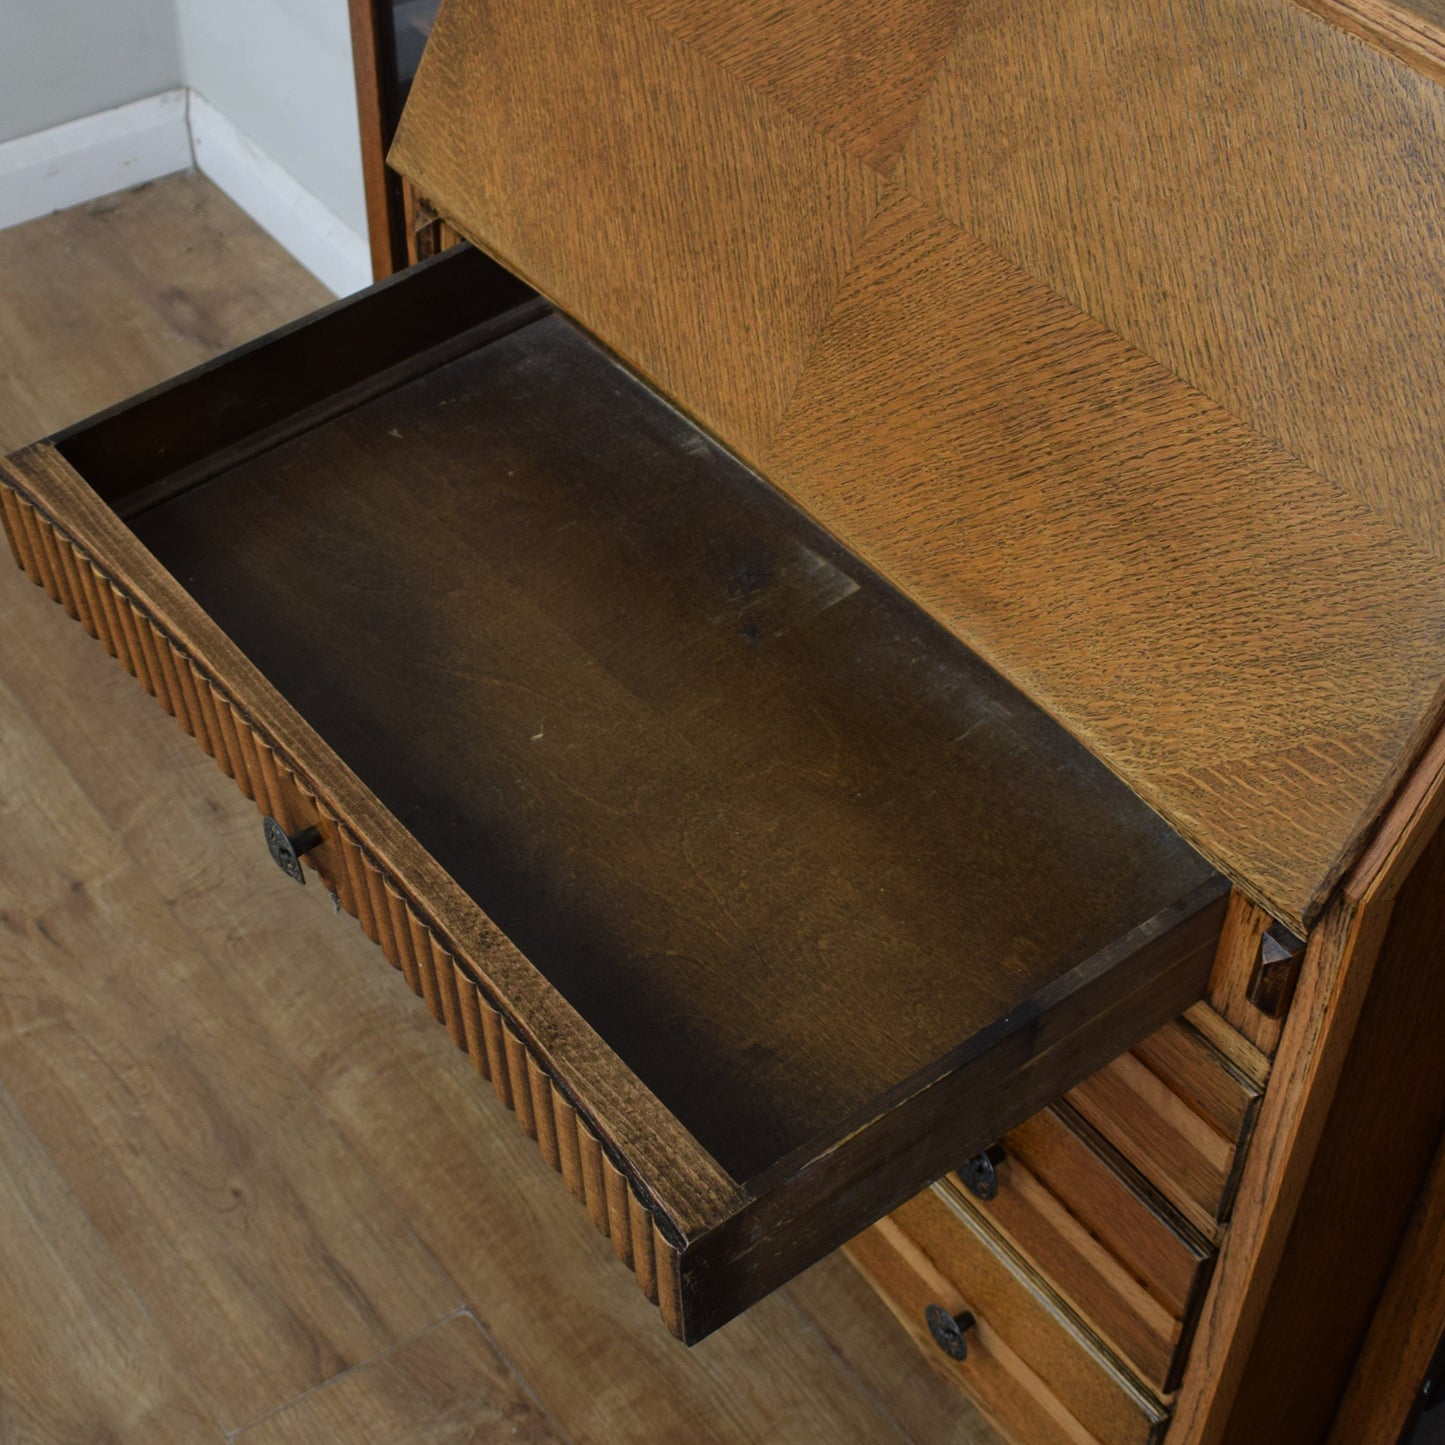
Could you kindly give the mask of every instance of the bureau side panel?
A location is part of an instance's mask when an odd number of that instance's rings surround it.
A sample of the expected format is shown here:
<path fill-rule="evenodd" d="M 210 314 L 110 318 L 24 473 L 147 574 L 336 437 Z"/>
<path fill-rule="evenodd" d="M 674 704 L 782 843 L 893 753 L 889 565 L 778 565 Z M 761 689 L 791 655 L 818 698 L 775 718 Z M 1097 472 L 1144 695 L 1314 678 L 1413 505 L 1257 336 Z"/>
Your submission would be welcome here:
<path fill-rule="evenodd" d="M 1437 832 L 1397 899 L 1344 1071 L 1224 1437 L 1228 1441 L 1310 1445 L 1326 1436 L 1445 1124 L 1445 1072 L 1440 1063 L 1445 1035 L 1445 833 Z"/>
<path fill-rule="evenodd" d="M 1241 1181 L 1239 1197 L 1176 1406 L 1169 1445 L 1322 1438 L 1434 1143 L 1431 1121 L 1442 1109 L 1437 1047 L 1445 986 L 1438 963 L 1445 916 L 1437 900 L 1441 886 L 1440 822 L 1445 813 L 1445 736 L 1436 736 L 1393 803 L 1376 835 L 1312 935 Z M 1271 1436 L 1280 1406 L 1299 1399 L 1309 1412 Z M 1423 1025 L 1433 1017 L 1436 1032 L 1433 1055 Z M 1330 1281 L 1340 1268 L 1340 1315 Z M 1386 1110 L 1399 1110 L 1399 1121 L 1381 1119 Z"/>

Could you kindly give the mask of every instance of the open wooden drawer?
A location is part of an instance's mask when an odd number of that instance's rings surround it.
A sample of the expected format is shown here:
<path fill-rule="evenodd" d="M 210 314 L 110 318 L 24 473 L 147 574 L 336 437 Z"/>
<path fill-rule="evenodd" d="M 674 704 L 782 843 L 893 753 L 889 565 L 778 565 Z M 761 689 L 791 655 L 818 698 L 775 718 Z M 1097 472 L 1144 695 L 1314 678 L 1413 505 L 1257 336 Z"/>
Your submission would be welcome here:
<path fill-rule="evenodd" d="M 476 251 L 458 249 L 16 455 L 0 494 L 18 561 L 127 665 L 296 844 L 484 1071 L 685 1341 L 699 1339 L 1157 1028 L 1203 994 L 1225 907 L 1225 881 L 1062 729 L 520 283 Z"/>

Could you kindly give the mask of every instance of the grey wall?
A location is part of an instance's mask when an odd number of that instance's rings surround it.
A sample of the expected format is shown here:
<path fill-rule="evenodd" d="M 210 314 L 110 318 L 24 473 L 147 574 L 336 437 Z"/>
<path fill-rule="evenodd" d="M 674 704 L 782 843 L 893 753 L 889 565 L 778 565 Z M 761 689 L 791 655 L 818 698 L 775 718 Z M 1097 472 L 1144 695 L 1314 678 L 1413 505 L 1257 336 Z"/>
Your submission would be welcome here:
<path fill-rule="evenodd" d="M 0 0 L 0 143 L 182 85 L 191 85 L 257 146 L 360 235 L 367 229 L 347 0 Z"/>
<path fill-rule="evenodd" d="M 182 85 L 179 37 L 175 0 L 0 0 L 0 143 Z M 241 0 L 233 0 L 239 10 L 249 7 Z"/>
<path fill-rule="evenodd" d="M 354 230 L 365 235 L 367 226 L 347 0 L 178 0 L 183 81 L 193 87 L 257 145 Z"/>

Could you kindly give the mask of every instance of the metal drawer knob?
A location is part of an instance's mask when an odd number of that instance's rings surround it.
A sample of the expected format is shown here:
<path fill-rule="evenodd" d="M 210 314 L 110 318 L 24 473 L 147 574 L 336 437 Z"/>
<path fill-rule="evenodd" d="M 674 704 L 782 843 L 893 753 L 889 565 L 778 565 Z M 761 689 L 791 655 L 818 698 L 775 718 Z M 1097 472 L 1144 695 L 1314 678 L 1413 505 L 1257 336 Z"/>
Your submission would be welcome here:
<path fill-rule="evenodd" d="M 263 819 L 263 832 L 270 856 L 282 871 L 297 882 L 304 885 L 305 879 L 300 857 L 323 842 L 321 833 L 314 827 L 308 827 L 294 835 L 288 835 L 285 830 L 274 818 L 268 816 Z"/>
<path fill-rule="evenodd" d="M 968 1355 L 966 1333 L 975 1327 L 976 1321 L 970 1312 L 965 1311 L 955 1315 L 940 1305 L 931 1304 L 926 1307 L 925 1318 L 930 1332 L 936 1344 L 951 1358 L 958 1361 L 966 1360 Z"/>
<path fill-rule="evenodd" d="M 999 1188 L 998 1168 L 1003 1162 L 1006 1156 L 1002 1147 L 996 1144 L 967 1160 L 960 1166 L 958 1173 L 965 1188 L 978 1199 L 987 1202 L 996 1198 Z"/>

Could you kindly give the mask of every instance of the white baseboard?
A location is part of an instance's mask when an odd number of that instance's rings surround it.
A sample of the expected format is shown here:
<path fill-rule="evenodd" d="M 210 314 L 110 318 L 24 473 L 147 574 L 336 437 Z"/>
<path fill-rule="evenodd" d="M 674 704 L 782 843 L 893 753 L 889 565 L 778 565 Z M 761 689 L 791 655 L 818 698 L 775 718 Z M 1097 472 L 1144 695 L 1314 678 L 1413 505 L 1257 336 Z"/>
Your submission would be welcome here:
<path fill-rule="evenodd" d="M 187 91 L 176 89 L 0 144 L 0 229 L 145 183 L 193 164 L 187 121 Z"/>
<path fill-rule="evenodd" d="M 253 219 L 337 295 L 346 295 L 373 283 L 369 239 L 352 228 L 248 138 L 231 121 L 197 92 L 189 91 L 189 130 L 197 167 Z"/>
<path fill-rule="evenodd" d="M 349 226 L 197 92 L 185 87 L 0 144 L 0 229 L 120 191 L 194 165 L 335 294 L 347 295 L 372 283 L 369 239 Z"/>

